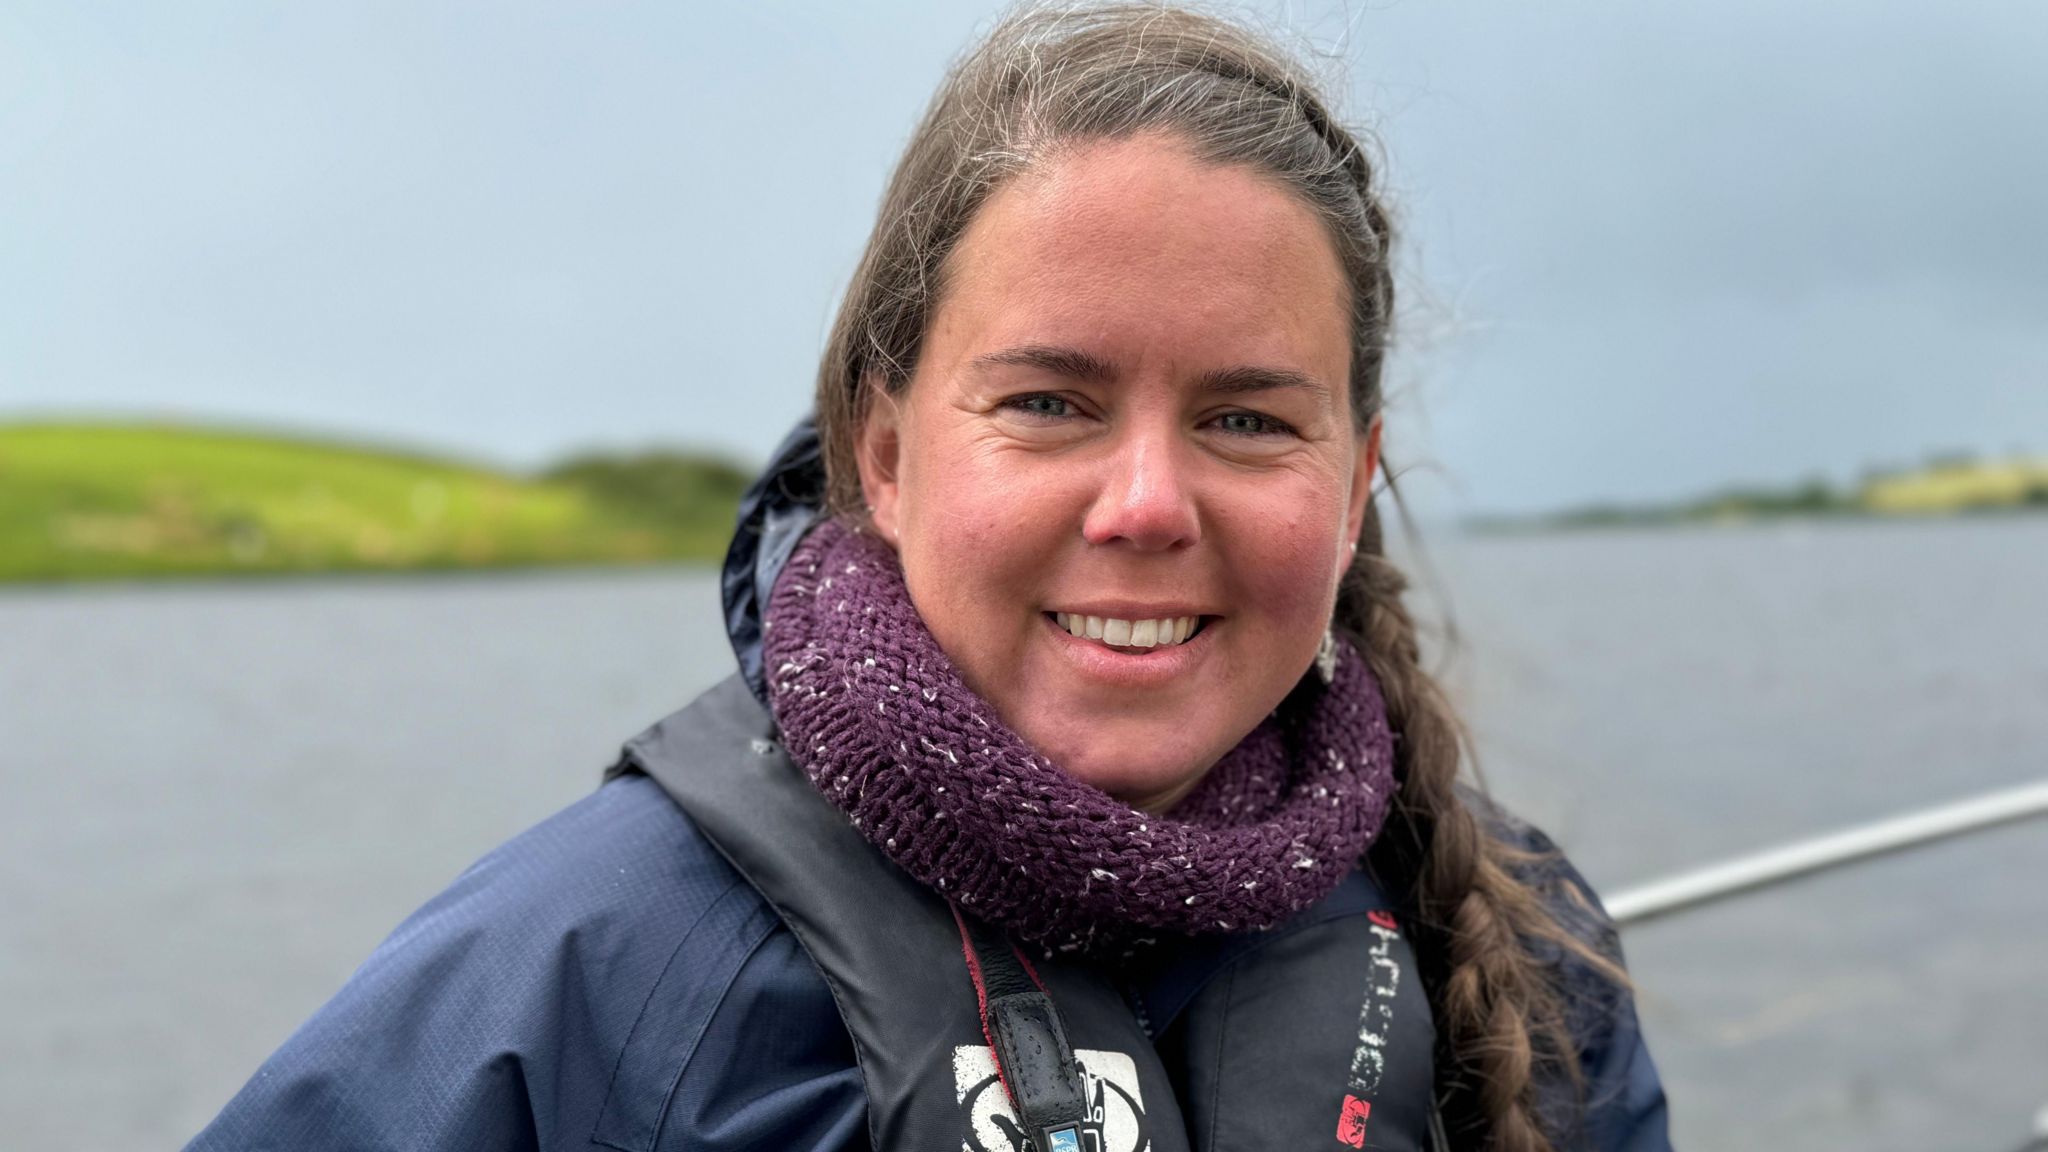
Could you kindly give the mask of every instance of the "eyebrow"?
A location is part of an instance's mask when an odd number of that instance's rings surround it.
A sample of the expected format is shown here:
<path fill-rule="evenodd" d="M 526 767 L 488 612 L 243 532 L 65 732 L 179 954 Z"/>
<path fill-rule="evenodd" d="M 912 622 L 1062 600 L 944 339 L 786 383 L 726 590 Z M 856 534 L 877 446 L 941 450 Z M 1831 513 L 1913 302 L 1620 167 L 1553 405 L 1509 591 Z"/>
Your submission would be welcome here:
<path fill-rule="evenodd" d="M 1021 367 L 1037 369 L 1068 378 L 1098 384 L 1112 384 L 1118 375 L 1115 365 L 1107 360 L 1075 348 L 1047 345 L 1025 345 L 983 354 L 971 362 L 976 367 Z M 1196 383 L 1201 390 L 1229 395 L 1238 395 L 1283 389 L 1305 390 L 1327 397 L 1331 389 L 1309 375 L 1290 369 L 1255 366 L 1237 366 L 1205 372 Z"/>
<path fill-rule="evenodd" d="M 1106 360 L 1077 349 L 1045 345 L 1026 345 L 996 351 L 976 357 L 973 362 L 975 368 L 1003 366 L 1033 368 L 1070 378 L 1098 384 L 1112 383 L 1117 375 L 1115 366 Z"/>
<path fill-rule="evenodd" d="M 1197 385 L 1204 390 L 1230 395 L 1245 394 L 1284 389 L 1306 390 L 1323 397 L 1330 396 L 1330 388 L 1304 373 L 1289 369 L 1248 366 L 1241 366 L 1204 373 Z"/>

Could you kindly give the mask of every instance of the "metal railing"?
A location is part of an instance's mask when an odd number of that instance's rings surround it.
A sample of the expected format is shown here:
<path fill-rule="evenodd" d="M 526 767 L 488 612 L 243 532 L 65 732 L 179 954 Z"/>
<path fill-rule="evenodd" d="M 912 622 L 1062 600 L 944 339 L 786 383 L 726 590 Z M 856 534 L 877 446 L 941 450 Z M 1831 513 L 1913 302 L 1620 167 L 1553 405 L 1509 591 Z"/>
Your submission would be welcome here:
<path fill-rule="evenodd" d="M 2048 779 L 1792 843 L 1623 890 L 1603 902 L 1617 925 L 1632 926 L 1818 873 L 2036 817 L 2048 817 Z M 2048 1107 L 2033 1116 L 2031 1139 L 2016 1152 L 2048 1152 Z"/>
<path fill-rule="evenodd" d="M 1634 925 L 1741 894 L 1858 862 L 2048 814 L 2048 780 L 1846 829 L 1623 890 L 1604 901 L 1611 918 L 1619 925 Z"/>

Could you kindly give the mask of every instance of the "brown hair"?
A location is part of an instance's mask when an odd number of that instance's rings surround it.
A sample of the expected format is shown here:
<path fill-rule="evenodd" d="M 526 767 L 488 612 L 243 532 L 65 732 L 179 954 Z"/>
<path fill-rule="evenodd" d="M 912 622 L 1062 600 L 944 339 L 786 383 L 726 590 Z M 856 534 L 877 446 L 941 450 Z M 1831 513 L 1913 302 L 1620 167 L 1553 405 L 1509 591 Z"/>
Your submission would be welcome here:
<path fill-rule="evenodd" d="M 816 406 L 833 510 L 858 516 L 862 503 L 854 441 L 877 389 L 893 393 L 908 384 L 943 287 L 949 253 L 988 196 L 1006 180 L 1068 146 L 1148 132 L 1170 133 L 1210 163 L 1246 166 L 1273 176 L 1319 212 L 1351 285 L 1351 413 L 1361 433 L 1378 417 L 1394 295 L 1390 221 L 1376 189 L 1374 167 L 1359 139 L 1335 121 L 1301 66 L 1256 36 L 1226 21 L 1166 6 L 1024 9 L 1008 17 L 950 71 L 906 150 L 884 197 L 877 224 L 846 294 L 821 365 Z M 1533 859 L 1488 833 L 1456 787 L 1464 735 L 1442 690 L 1421 666 L 1415 627 L 1401 600 L 1407 581 L 1385 555 L 1378 511 L 1370 508 L 1356 558 L 1341 584 L 1333 625 L 1357 642 L 1383 687 L 1396 736 L 1399 794 L 1367 862 L 1403 903 L 1437 1025 L 1436 1104 L 1459 1146 L 1545 1152 L 1562 1136 L 1557 1118 L 1539 1115 L 1538 1081 L 1547 1074 L 1580 1080 L 1557 971 L 1525 947 L 1535 940 L 1561 945 L 1617 980 L 1620 971 L 1580 943 L 1547 912 L 1545 898 L 1517 876 Z"/>

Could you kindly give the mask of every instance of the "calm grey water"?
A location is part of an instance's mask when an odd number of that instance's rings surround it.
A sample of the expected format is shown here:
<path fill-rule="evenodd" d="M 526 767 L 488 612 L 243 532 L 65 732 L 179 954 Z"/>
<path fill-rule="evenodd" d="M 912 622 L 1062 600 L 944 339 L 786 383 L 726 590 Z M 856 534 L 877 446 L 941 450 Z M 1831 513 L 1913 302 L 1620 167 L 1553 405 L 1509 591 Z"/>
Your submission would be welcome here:
<path fill-rule="evenodd" d="M 0 1125 L 6 1147 L 92 1152 L 175 1146 L 191 1135 L 400 918 L 483 850 L 589 790 L 618 742 L 726 673 L 729 661 L 707 572 L 637 573 L 15 591 L 0 595 Z M 1446 674 L 1472 719 L 1496 791 L 1551 830 L 1603 890 L 1843 824 L 2048 774 L 2048 519 L 1443 540 L 1430 548 L 1465 638 Z M 1684 1149 L 2016 1149 L 2048 1095 L 2048 826 L 2035 824 L 1916 853 L 1638 930 L 1627 941 L 1654 1049 L 1665 1071 Z"/>

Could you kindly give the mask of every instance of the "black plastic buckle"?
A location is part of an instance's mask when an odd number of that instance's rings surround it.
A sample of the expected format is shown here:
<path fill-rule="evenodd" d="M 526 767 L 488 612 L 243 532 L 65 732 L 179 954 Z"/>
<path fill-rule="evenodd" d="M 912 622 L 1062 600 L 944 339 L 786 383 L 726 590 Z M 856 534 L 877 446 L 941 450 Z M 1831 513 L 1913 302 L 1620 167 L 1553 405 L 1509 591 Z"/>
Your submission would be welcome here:
<path fill-rule="evenodd" d="M 1083 1146 L 1081 1130 L 1078 1125 L 1069 1124 L 1036 1130 L 1034 1141 L 1036 1152 L 1087 1152 Z"/>

